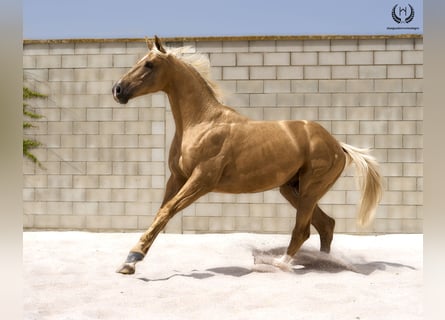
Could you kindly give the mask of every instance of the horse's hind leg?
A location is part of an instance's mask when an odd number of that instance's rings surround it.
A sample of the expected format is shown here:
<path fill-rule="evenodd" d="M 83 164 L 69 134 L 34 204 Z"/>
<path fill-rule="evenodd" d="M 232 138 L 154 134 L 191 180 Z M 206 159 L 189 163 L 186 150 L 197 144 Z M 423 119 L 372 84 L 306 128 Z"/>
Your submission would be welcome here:
<path fill-rule="evenodd" d="M 329 253 L 330 251 L 330 247 L 333 237 L 333 233 L 335 225 L 335 220 L 329 217 L 317 204 L 314 210 L 312 218 L 311 223 L 315 228 L 319 234 L 320 238 L 320 250 Z M 280 187 L 280 192 L 293 207 L 297 210 L 299 198 L 298 193 L 298 184 L 290 182 Z"/>
<path fill-rule="evenodd" d="M 330 252 L 330 248 L 333 237 L 333 235 L 335 224 L 335 220 L 327 215 L 317 204 L 314 210 L 311 223 L 315 228 L 319 234 L 320 238 L 320 251 L 328 253 Z"/>

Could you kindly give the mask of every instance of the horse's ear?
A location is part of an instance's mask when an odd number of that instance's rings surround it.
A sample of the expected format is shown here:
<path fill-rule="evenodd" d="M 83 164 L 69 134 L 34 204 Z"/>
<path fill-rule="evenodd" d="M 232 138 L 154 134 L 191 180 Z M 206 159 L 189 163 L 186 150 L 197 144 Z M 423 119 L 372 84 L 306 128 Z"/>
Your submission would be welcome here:
<path fill-rule="evenodd" d="M 153 48 L 154 46 L 154 45 L 152 41 L 147 38 L 149 37 L 145 37 L 145 39 L 147 46 L 150 52 Z"/>
<path fill-rule="evenodd" d="M 156 47 L 160 52 L 165 53 L 166 53 L 166 49 L 164 48 L 160 39 L 155 35 L 155 43 Z"/>

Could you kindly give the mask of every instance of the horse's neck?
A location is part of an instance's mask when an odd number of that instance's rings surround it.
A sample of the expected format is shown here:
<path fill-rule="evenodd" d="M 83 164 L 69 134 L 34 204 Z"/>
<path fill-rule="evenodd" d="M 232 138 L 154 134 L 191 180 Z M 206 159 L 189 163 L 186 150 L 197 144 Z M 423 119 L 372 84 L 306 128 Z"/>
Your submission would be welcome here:
<path fill-rule="evenodd" d="M 217 100 L 214 94 L 205 81 L 198 73 L 184 66 L 180 66 L 175 71 L 170 84 L 166 92 L 168 96 L 173 115 L 175 122 L 177 132 L 181 132 L 188 127 L 193 126 L 212 117 L 223 107 Z"/>

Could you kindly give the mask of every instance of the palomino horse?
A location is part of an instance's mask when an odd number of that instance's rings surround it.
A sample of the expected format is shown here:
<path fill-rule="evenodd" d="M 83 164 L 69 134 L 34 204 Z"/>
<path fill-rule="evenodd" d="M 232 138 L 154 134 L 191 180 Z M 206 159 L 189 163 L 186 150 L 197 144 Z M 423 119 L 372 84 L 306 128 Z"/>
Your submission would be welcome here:
<path fill-rule="evenodd" d="M 138 62 L 114 85 L 112 92 L 115 100 L 124 105 L 132 98 L 159 91 L 165 92 L 168 96 L 175 123 L 176 129 L 169 154 L 169 166 L 171 175 L 167 183 L 163 202 L 152 224 L 129 253 L 125 263 L 116 271 L 125 274 L 134 274 L 135 264 L 143 259 L 157 236 L 175 214 L 209 192 L 238 193 L 249 193 L 260 192 L 278 187 L 281 193 L 297 211 L 296 220 L 287 252 L 281 259 L 275 259 L 273 264 L 284 269 L 288 267 L 292 257 L 310 235 L 310 224 L 319 232 L 322 251 L 329 252 L 334 230 L 335 221 L 324 213 L 316 203 L 332 186 L 339 177 L 347 164 L 355 163 L 359 178 L 362 196 L 359 212 L 359 222 L 364 225 L 372 219 L 381 195 L 381 179 L 377 169 L 377 162 L 364 150 L 339 142 L 319 124 L 309 121 L 253 121 L 220 102 L 216 85 L 209 80 L 209 61 L 201 55 L 184 55 L 180 49 L 166 50 L 156 36 L 154 43 L 147 40 L 149 52 Z"/>

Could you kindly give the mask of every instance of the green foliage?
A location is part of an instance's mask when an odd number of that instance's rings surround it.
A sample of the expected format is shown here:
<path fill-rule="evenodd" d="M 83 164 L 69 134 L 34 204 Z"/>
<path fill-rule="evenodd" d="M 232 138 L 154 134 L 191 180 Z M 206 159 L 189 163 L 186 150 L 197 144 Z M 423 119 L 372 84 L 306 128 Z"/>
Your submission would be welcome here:
<path fill-rule="evenodd" d="M 25 103 L 26 100 L 35 99 L 43 99 L 48 96 L 33 91 L 26 87 L 23 87 L 23 114 L 25 118 L 33 119 L 34 120 L 42 118 L 43 116 L 31 110 L 29 104 Z M 41 166 L 40 162 L 37 158 L 31 151 L 31 150 L 40 146 L 41 144 L 40 142 L 34 139 L 23 139 L 23 155 L 29 159 L 33 162 Z M 29 121 L 23 120 L 23 130 L 34 127 Z"/>

